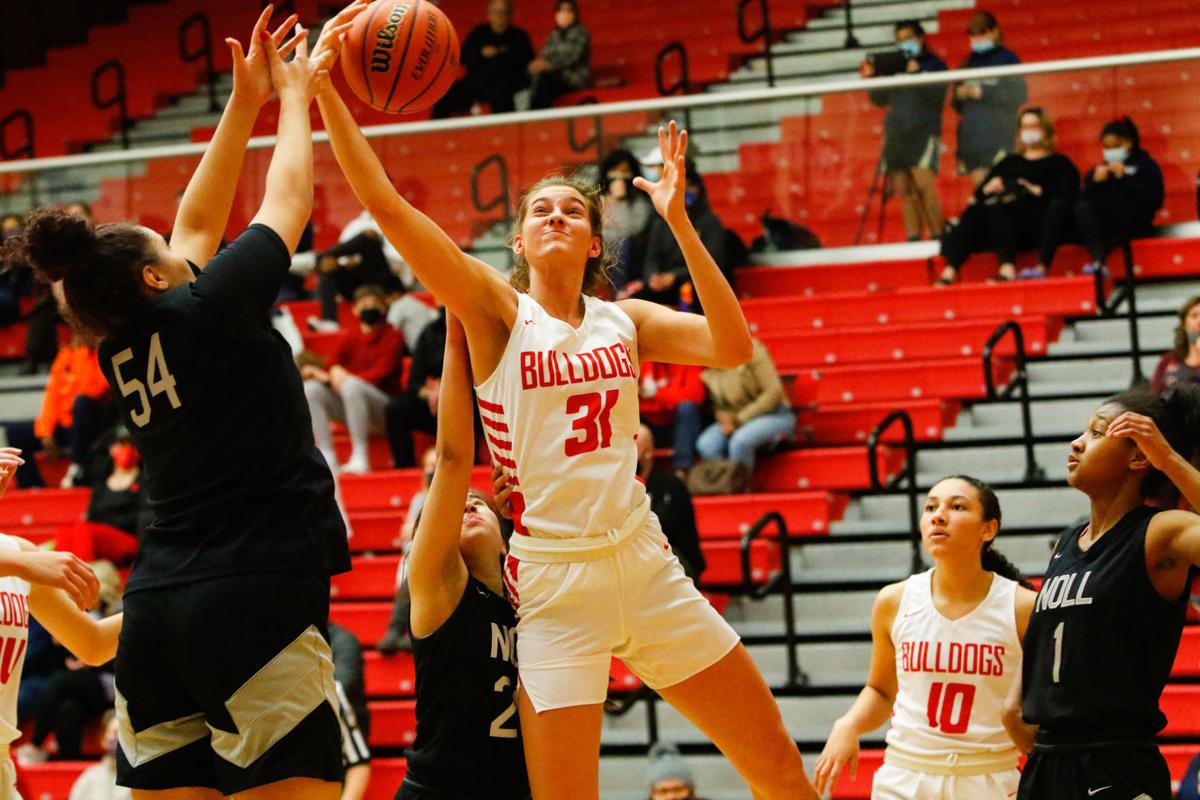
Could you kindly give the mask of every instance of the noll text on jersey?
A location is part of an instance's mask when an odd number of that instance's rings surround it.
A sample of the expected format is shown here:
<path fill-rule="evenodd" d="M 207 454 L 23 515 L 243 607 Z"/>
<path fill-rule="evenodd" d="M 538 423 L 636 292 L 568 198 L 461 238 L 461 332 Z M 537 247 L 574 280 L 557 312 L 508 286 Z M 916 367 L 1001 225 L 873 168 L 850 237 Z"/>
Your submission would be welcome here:
<path fill-rule="evenodd" d="M 1090 569 L 1081 576 L 1077 573 L 1070 573 L 1057 576 L 1047 581 L 1042 587 L 1038 594 L 1034 613 L 1050 609 L 1054 609 L 1093 604 L 1093 598 L 1085 595 L 1085 589 L 1091 573 Z M 1075 585 L 1078 579 L 1078 589 Z"/>

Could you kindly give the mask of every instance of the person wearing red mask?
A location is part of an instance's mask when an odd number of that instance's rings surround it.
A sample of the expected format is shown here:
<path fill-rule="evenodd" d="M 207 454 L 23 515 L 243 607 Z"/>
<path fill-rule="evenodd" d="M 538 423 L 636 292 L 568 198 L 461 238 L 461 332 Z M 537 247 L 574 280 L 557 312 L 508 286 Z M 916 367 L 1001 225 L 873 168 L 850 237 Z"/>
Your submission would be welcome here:
<path fill-rule="evenodd" d="M 126 431 L 122 428 L 110 446 L 109 452 L 113 470 L 93 487 L 85 519 L 60 528 L 56 535 L 55 546 L 57 550 L 72 552 L 85 561 L 108 560 L 119 566 L 131 563 L 137 551 L 139 534 L 146 515 L 145 498 L 141 491 L 140 479 L 141 475 L 140 456 Z"/>

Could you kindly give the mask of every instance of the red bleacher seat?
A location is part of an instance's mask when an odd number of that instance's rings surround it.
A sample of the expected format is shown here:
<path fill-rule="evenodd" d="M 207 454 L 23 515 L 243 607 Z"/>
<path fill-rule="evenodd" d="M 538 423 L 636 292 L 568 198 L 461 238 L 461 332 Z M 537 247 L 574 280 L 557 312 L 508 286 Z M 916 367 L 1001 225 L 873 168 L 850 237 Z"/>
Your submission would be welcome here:
<path fill-rule="evenodd" d="M 827 533 L 829 521 L 839 518 L 846 505 L 846 496 L 814 491 L 723 496 L 699 496 L 694 498 L 697 527 L 703 539 L 739 538 L 767 512 L 774 511 L 782 513 L 791 535 L 822 534 Z"/>
<path fill-rule="evenodd" d="M 807 450 L 793 450 L 766 456 L 760 460 L 761 467 L 756 469 L 753 482 L 755 492 L 780 492 L 815 489 L 845 490 L 854 489 L 865 489 L 870 487 L 868 463 L 865 447 L 831 447 Z M 880 476 L 891 475 L 902 461 L 904 453 L 881 446 L 878 456 Z"/>
<path fill-rule="evenodd" d="M 949 400 L 930 399 L 871 403 L 853 403 L 820 407 L 801 411 L 798 415 L 798 431 L 801 441 L 823 445 L 866 441 L 872 429 L 890 413 L 900 407 L 908 412 L 913 422 L 915 438 L 920 441 L 939 440 L 946 427 L 953 423 L 958 414 L 959 403 Z M 885 431 L 883 442 L 902 442 L 903 431 L 898 426 Z"/>

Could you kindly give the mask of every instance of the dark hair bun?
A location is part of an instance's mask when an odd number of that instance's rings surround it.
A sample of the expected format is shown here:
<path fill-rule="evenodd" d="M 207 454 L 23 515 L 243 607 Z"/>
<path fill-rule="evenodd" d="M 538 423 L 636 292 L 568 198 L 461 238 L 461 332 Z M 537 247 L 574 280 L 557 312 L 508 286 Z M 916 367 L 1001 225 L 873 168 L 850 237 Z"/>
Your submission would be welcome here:
<path fill-rule="evenodd" d="M 81 217 L 53 209 L 40 209 L 31 213 L 26 222 L 25 235 L 27 259 L 43 281 L 52 282 L 63 280 L 71 270 L 84 265 L 96 250 L 97 242 L 93 225 Z"/>

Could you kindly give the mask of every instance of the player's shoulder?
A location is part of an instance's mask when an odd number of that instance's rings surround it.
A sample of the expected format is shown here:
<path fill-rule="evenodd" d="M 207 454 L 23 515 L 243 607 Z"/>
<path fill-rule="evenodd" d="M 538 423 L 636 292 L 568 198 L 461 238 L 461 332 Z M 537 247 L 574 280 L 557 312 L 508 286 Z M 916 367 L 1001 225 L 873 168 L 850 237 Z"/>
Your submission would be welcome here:
<path fill-rule="evenodd" d="M 873 614 L 885 614 L 893 616 L 898 610 L 908 583 L 908 579 L 885 585 L 876 595 L 873 608 Z"/>

